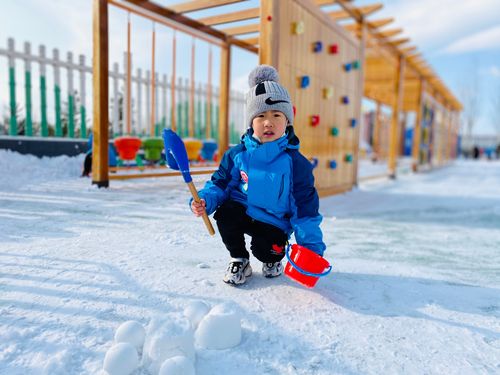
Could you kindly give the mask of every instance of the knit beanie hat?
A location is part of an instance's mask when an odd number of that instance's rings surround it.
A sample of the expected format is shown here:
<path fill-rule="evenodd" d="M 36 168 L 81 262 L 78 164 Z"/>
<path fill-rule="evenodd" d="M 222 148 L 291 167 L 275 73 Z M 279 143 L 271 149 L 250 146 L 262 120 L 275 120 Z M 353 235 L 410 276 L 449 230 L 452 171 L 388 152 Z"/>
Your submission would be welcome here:
<path fill-rule="evenodd" d="M 248 78 L 250 89 L 247 93 L 246 98 L 246 118 L 247 126 L 251 128 L 253 119 L 260 113 L 272 110 L 280 111 L 288 118 L 289 125 L 293 125 L 293 108 L 289 94 L 285 88 L 279 84 L 279 77 L 278 73 L 274 67 L 267 65 L 260 65 L 253 69 Z"/>

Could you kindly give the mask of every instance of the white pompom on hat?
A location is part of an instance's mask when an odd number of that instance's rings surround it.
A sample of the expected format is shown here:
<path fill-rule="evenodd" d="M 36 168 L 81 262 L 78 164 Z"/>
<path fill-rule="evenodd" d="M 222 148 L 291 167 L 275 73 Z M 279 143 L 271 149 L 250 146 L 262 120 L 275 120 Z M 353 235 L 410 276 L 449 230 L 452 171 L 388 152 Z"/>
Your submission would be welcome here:
<path fill-rule="evenodd" d="M 259 65 L 250 72 L 248 79 L 250 89 L 247 93 L 246 98 L 246 118 L 247 126 L 251 128 L 253 119 L 259 114 L 271 110 L 282 111 L 288 120 L 289 125 L 293 125 L 293 108 L 289 93 L 284 87 L 279 84 L 279 75 L 274 67 L 267 65 Z"/>

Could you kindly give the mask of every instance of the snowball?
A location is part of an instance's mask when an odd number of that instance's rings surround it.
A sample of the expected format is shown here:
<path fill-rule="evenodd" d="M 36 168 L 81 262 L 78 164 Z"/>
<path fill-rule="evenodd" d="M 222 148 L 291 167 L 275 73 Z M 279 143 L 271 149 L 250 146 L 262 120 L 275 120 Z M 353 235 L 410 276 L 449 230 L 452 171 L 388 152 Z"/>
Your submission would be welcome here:
<path fill-rule="evenodd" d="M 184 311 L 184 315 L 189 319 L 193 327 L 193 328 L 197 329 L 196 328 L 203 317 L 208 313 L 210 309 L 208 305 L 201 301 L 193 301 L 186 307 Z"/>
<path fill-rule="evenodd" d="M 110 375 L 128 375 L 135 371 L 139 365 L 139 361 L 138 354 L 134 346 L 129 343 L 119 343 L 112 346 L 107 352 L 104 359 L 103 369 Z"/>
<path fill-rule="evenodd" d="M 195 369 L 192 362 L 188 358 L 184 356 L 176 356 L 166 360 L 162 365 L 159 372 L 159 375 L 195 375 Z"/>
<path fill-rule="evenodd" d="M 141 324 L 136 321 L 127 321 L 119 326 L 115 334 L 114 339 L 116 343 L 122 342 L 129 343 L 135 347 L 138 352 L 142 352 L 143 347 L 145 338 L 145 329 Z"/>
<path fill-rule="evenodd" d="M 202 348 L 209 349 L 227 349 L 235 346 L 239 344 L 241 340 L 241 318 L 238 312 L 231 307 L 225 304 L 216 305 L 201 321 L 195 333 L 195 340 L 197 345 Z"/>
<path fill-rule="evenodd" d="M 162 364 L 166 359 L 177 356 L 186 356 L 193 364 L 195 360 L 194 333 L 190 321 L 180 314 L 169 314 L 161 320 L 155 320 L 150 323 L 144 347 L 144 352 L 143 365 L 147 366 L 153 374 L 157 374 Z"/>

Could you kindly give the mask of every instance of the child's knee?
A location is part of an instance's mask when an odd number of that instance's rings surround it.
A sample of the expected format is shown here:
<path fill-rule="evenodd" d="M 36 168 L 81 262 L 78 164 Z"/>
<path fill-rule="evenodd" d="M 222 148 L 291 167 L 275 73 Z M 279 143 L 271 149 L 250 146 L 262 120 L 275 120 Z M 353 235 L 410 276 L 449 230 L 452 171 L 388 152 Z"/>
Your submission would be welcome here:
<path fill-rule="evenodd" d="M 285 250 L 286 240 L 282 241 L 270 242 L 265 239 L 252 239 L 252 243 L 251 247 L 252 253 L 258 260 L 264 263 L 272 263 L 280 261 L 284 258 L 285 254 Z"/>

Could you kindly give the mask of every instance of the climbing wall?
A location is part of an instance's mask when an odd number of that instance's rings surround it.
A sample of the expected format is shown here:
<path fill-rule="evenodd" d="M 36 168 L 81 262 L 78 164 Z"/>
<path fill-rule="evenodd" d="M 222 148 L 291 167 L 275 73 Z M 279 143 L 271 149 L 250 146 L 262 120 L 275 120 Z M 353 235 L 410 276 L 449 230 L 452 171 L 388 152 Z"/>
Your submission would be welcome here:
<path fill-rule="evenodd" d="M 356 181 L 358 140 L 359 134 L 358 129 L 361 100 L 361 66 L 359 42 L 346 32 L 309 0 L 296 0 L 284 1 L 262 0 L 260 57 L 261 62 L 275 66 L 279 71 L 282 84 L 287 87 L 296 108 L 295 131 L 301 142 L 301 151 L 316 166 L 314 170 L 317 189 L 324 194 L 330 194 L 350 189 Z"/>

